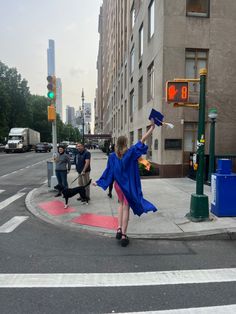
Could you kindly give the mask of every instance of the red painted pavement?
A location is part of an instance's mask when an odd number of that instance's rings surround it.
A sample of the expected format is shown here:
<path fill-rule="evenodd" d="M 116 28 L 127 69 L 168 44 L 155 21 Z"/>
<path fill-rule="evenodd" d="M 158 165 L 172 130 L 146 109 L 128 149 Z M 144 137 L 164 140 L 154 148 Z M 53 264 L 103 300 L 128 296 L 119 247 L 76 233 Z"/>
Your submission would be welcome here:
<path fill-rule="evenodd" d="M 99 227 L 107 229 L 117 229 L 118 225 L 118 221 L 117 217 L 108 216 L 104 216 L 92 214 L 87 213 L 89 214 L 83 214 L 71 220 L 72 222 L 84 225 L 94 226 L 95 227 Z"/>
<path fill-rule="evenodd" d="M 48 201 L 50 202 L 46 202 L 40 203 L 38 204 L 40 208 L 47 212 L 49 214 L 55 216 L 63 215 L 68 213 L 75 212 L 75 209 L 70 207 L 69 206 L 66 210 L 64 207 L 64 203 L 60 201 Z"/>

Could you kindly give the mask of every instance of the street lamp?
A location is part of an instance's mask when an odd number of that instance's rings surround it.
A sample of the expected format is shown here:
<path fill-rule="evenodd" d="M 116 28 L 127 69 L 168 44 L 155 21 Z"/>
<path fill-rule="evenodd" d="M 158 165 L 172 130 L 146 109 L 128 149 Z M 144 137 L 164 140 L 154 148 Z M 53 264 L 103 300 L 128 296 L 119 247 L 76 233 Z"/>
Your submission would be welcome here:
<path fill-rule="evenodd" d="M 84 146 L 84 91 L 82 88 L 82 97 L 81 95 L 82 103 L 82 143 Z"/>
<path fill-rule="evenodd" d="M 209 164 L 208 179 L 208 183 L 211 184 L 211 176 L 215 169 L 215 122 L 218 114 L 217 113 L 217 109 L 215 108 L 211 108 L 209 111 L 208 116 L 210 119 L 211 124 L 210 131 L 209 151 Z"/>

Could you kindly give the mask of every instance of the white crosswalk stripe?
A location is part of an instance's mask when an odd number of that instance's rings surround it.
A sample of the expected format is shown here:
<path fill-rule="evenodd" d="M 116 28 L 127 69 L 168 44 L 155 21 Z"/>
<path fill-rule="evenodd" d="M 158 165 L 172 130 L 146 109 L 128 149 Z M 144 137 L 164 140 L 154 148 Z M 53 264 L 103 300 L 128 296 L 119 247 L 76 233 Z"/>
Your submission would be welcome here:
<path fill-rule="evenodd" d="M 24 193 L 16 193 L 16 194 L 12 196 L 1 202 L 0 203 L 0 210 L 1 210 L 10 204 L 24 195 L 26 194 Z"/>
<path fill-rule="evenodd" d="M 13 231 L 21 224 L 30 217 L 27 216 L 15 216 L 1 226 L 0 227 L 0 233 L 9 233 Z"/>
<path fill-rule="evenodd" d="M 0 193 L 4 192 L 6 190 L 0 190 Z"/>
<path fill-rule="evenodd" d="M 52 287 L 56 288 L 77 287 L 112 287 L 145 286 L 171 285 L 190 284 L 230 282 L 236 282 L 236 268 L 227 268 L 223 269 L 214 269 L 192 270 L 167 271 L 157 272 L 118 273 L 68 273 L 18 274 L 0 274 L 0 288 L 27 288 L 31 288 Z"/>
<path fill-rule="evenodd" d="M 186 308 L 182 309 L 165 310 L 157 311 L 137 312 L 125 312 L 127 313 L 122 312 L 122 313 L 123 314 L 226 314 L 224 313 L 231 314 L 235 314 L 236 312 L 236 304 L 231 304 L 233 305 L 214 306 L 210 307 Z M 115 313 L 117 314 L 121 314 L 121 313 Z"/>

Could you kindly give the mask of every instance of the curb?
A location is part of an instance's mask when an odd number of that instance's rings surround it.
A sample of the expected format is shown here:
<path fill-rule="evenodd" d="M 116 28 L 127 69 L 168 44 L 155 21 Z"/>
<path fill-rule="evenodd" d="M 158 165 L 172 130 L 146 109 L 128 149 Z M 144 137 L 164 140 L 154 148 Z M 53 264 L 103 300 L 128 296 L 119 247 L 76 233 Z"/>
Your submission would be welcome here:
<path fill-rule="evenodd" d="M 236 228 L 221 228 L 223 229 L 208 230 L 192 232 L 174 233 L 161 233 L 145 234 L 129 233 L 129 237 L 142 240 L 173 240 L 177 241 L 192 240 L 236 240 Z M 33 201 L 35 195 L 40 188 L 35 188 L 28 193 L 25 199 L 25 204 L 29 212 L 30 212 L 36 217 L 48 223 L 60 228 L 73 231 L 78 232 L 82 230 L 102 236 L 110 237 L 114 237 L 114 231 L 112 230 L 103 229 L 98 227 L 93 227 L 85 225 L 76 225 L 71 222 L 66 222 L 60 221 L 50 216 L 46 213 L 41 212 L 37 207 Z"/>

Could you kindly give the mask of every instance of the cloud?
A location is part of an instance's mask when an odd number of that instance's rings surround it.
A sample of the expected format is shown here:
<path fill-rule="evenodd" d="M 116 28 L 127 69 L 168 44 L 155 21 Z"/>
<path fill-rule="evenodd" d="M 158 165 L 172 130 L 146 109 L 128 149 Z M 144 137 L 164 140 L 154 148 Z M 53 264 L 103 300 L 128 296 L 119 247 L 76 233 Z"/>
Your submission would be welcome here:
<path fill-rule="evenodd" d="M 78 26 L 77 23 L 74 22 L 69 24 L 65 27 L 65 31 L 67 32 L 71 32 L 76 30 Z"/>
<path fill-rule="evenodd" d="M 71 68 L 69 72 L 70 72 L 70 76 L 74 77 L 78 77 L 85 74 L 85 70 L 82 69 L 78 67 L 74 67 L 72 68 Z"/>

